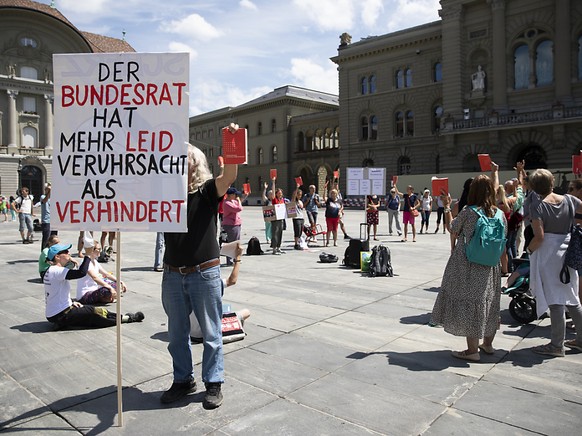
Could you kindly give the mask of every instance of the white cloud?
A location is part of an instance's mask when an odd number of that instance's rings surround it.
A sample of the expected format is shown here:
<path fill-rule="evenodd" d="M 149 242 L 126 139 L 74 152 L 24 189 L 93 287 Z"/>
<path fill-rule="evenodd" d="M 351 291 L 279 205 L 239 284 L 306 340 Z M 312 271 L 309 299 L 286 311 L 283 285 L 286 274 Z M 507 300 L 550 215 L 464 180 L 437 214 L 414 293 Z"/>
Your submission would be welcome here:
<path fill-rule="evenodd" d="M 201 16 L 197 14 L 191 14 L 180 20 L 175 20 L 168 22 L 163 22 L 159 29 L 165 32 L 179 34 L 186 40 L 191 39 L 195 39 L 203 42 L 207 42 L 221 36 L 222 32 L 209 23 Z"/>
<path fill-rule="evenodd" d="M 376 24 L 379 17 L 384 10 L 383 0 L 366 0 L 361 6 L 361 18 L 364 25 L 367 26 L 372 27 Z"/>
<path fill-rule="evenodd" d="M 242 89 L 232 84 L 214 80 L 202 80 L 191 84 L 190 105 L 190 116 L 192 116 L 229 106 L 234 107 L 242 104 L 254 99 L 271 91 L 273 89 L 265 86 L 255 87 L 248 89 Z"/>
<path fill-rule="evenodd" d="M 338 84 L 338 74 L 336 64 L 328 60 L 326 64 L 322 65 L 311 59 L 303 58 L 293 58 L 291 61 L 291 68 L 290 72 L 295 84 L 307 88 L 337 95 L 339 91 Z"/>
<path fill-rule="evenodd" d="M 438 12 L 440 8 L 440 4 L 439 0 L 391 0 L 394 5 L 388 8 L 392 12 L 388 21 L 387 20 L 388 31 L 391 32 L 438 20 L 439 19 Z"/>
<path fill-rule="evenodd" d="M 255 10 L 259 9 L 257 7 L 252 1 L 248 0 L 241 0 L 239 3 L 239 5 L 243 8 L 249 9 L 251 10 Z"/>
<path fill-rule="evenodd" d="M 315 26 L 314 30 L 327 31 L 333 30 L 338 31 L 345 31 L 351 29 L 354 23 L 354 0 L 293 0 L 293 3 L 303 12 L 305 20 L 310 20 L 314 22 Z"/>
<path fill-rule="evenodd" d="M 185 52 L 190 54 L 190 62 L 193 62 L 198 56 L 198 52 L 194 49 L 186 44 L 180 42 L 173 41 L 169 42 L 168 47 L 169 51 L 175 53 L 183 53 Z"/>
<path fill-rule="evenodd" d="M 79 13 L 86 14 L 95 14 L 99 15 L 106 12 L 110 7 L 111 0 L 92 0 L 88 1 L 70 0 L 60 0 L 58 3 L 58 10 L 68 11 L 66 12 L 75 14 Z"/>

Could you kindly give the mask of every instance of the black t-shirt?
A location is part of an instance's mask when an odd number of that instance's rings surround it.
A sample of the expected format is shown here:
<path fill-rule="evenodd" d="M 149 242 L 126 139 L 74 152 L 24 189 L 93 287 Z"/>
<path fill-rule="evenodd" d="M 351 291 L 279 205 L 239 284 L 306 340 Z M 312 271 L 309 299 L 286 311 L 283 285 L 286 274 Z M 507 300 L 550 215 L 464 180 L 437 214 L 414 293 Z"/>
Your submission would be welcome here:
<path fill-rule="evenodd" d="M 164 263 L 175 267 L 186 266 L 195 266 L 212 259 L 219 258 L 219 247 L 217 239 L 217 223 L 218 205 L 223 196 L 218 196 L 215 180 L 211 179 L 204 183 L 198 191 L 188 195 L 187 210 L 187 219 L 188 229 L 187 233 L 164 233 L 165 243 Z"/>

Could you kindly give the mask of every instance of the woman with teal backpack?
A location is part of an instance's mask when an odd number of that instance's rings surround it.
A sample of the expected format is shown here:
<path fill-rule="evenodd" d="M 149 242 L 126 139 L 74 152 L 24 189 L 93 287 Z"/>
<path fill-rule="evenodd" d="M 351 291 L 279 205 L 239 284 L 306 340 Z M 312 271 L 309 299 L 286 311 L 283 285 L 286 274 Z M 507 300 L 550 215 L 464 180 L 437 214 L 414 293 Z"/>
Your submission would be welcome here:
<path fill-rule="evenodd" d="M 495 193 L 498 182 L 498 166 L 492 163 L 492 176 L 478 175 L 471 183 L 467 200 L 467 205 L 450 224 L 453 245 L 452 252 L 444 272 L 441 288 L 434 305 L 432 313 L 432 325 L 442 325 L 446 332 L 456 336 L 465 336 L 468 348 L 463 351 L 453 351 L 452 355 L 457 358 L 472 361 L 480 361 L 480 350 L 487 354 L 495 353 L 492 343 L 499 324 L 501 285 L 500 257 L 505 245 L 506 220 L 503 214 L 496 206 Z M 445 220 L 451 220 L 450 197 L 446 197 L 444 201 Z M 477 239 L 481 240 L 482 252 L 475 252 Z"/>

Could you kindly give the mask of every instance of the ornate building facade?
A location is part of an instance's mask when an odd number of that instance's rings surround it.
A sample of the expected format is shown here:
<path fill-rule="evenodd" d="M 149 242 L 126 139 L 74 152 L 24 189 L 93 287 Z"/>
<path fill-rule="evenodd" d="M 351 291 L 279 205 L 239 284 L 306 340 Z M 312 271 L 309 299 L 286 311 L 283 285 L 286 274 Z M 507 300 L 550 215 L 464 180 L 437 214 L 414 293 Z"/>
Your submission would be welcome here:
<path fill-rule="evenodd" d="M 123 40 L 80 31 L 52 6 L 28 0 L 0 0 L 0 192 L 5 195 L 13 195 L 20 186 L 28 186 L 35 197 L 39 198 L 44 183 L 50 179 L 53 144 L 53 105 L 52 54 L 60 53 L 134 52 L 133 48 Z"/>

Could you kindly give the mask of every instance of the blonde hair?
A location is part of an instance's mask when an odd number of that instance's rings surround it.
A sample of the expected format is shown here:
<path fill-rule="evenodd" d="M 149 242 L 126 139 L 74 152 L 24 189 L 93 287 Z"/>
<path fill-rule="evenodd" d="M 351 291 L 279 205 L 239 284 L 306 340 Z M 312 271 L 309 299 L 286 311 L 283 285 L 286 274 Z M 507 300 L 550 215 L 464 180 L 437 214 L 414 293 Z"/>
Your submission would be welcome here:
<path fill-rule="evenodd" d="M 192 193 L 199 189 L 204 183 L 212 178 L 212 174 L 209 169 L 207 160 L 205 154 L 198 148 L 188 143 L 188 193 Z"/>
<path fill-rule="evenodd" d="M 554 176 L 549 170 L 545 169 L 537 169 L 531 173 L 528 178 L 529 183 L 529 187 L 539 195 L 546 196 L 552 192 L 554 184 Z"/>

